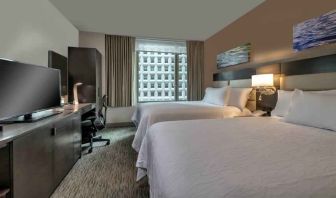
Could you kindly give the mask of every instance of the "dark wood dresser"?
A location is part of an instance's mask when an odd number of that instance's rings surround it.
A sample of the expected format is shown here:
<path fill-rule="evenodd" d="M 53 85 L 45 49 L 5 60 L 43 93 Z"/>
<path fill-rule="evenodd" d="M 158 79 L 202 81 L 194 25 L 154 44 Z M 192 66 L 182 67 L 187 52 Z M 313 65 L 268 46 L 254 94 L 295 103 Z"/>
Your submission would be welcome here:
<path fill-rule="evenodd" d="M 0 192 L 4 192 L 10 190 L 5 197 L 26 198 L 40 198 L 49 197 L 81 156 L 81 115 L 94 109 L 95 105 L 91 104 L 69 105 L 61 114 L 33 123 L 28 123 L 7 125 L 3 126 L 3 130 L 0 134 Z"/>

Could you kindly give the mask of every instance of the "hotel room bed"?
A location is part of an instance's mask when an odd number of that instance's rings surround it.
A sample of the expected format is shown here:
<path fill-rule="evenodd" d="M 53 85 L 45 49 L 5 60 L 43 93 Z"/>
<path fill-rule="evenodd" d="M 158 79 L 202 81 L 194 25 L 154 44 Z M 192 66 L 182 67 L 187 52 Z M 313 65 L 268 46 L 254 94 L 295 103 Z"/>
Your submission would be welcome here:
<path fill-rule="evenodd" d="M 132 121 L 137 125 L 137 129 L 134 140 L 133 139 L 132 147 L 138 152 L 141 146 L 141 144 L 146 133 L 150 126 L 156 123 L 166 121 L 186 120 L 201 119 L 218 119 L 229 118 L 237 116 L 249 115 L 251 112 L 246 107 L 243 111 L 236 107 L 232 106 L 222 106 L 210 104 L 202 101 L 186 101 L 184 102 L 165 102 L 149 103 L 145 103 L 138 105 L 136 110 L 132 117 Z"/>
<path fill-rule="evenodd" d="M 246 197 L 250 198 L 275 197 L 298 197 L 335 197 L 336 193 L 336 134 L 332 131 L 288 123 L 276 118 L 252 118 L 218 119 L 162 122 L 154 125 L 149 129 L 140 150 L 137 161 L 138 173 L 138 180 L 147 175 L 150 186 L 150 193 L 152 198 L 168 198 L 172 197 L 177 198 L 191 197 L 196 198 L 210 197 L 214 198 L 219 197 Z"/>

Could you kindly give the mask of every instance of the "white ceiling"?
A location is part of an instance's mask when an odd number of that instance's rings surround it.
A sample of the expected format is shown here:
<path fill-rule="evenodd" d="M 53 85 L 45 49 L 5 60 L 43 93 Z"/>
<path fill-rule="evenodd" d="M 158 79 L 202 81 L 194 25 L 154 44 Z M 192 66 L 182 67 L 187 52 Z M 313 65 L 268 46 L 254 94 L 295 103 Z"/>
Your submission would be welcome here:
<path fill-rule="evenodd" d="M 142 37 L 164 38 L 175 39 L 200 40 L 205 40 L 257 6 L 265 0 L 76 0 L 50 0 L 79 30 L 84 31 L 97 32 L 116 35 L 124 35 Z"/>

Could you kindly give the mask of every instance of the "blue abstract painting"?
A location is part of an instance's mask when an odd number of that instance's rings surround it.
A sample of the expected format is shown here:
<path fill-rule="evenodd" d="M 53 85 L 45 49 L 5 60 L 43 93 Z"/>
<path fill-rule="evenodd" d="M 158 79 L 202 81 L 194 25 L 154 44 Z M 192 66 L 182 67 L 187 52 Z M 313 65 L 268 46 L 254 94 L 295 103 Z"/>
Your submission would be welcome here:
<path fill-rule="evenodd" d="M 310 48 L 336 42 L 336 10 L 335 10 L 316 18 L 310 19 L 298 24 L 294 26 L 293 31 L 293 46 L 294 50 L 299 51 Z"/>
<path fill-rule="evenodd" d="M 225 52 L 221 53 L 217 55 L 217 67 L 220 68 L 239 64 L 249 62 L 250 56 L 251 45 L 252 44 L 248 43 L 241 46 L 237 47 Z"/>

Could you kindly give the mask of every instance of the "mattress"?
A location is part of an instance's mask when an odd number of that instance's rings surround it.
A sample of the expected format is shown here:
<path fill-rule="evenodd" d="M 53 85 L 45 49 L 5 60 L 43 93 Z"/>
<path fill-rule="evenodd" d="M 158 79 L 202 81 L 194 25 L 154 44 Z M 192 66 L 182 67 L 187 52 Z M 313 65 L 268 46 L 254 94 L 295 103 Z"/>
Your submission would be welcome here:
<path fill-rule="evenodd" d="M 189 197 L 198 198 L 208 197 L 213 198 L 231 198 L 235 197 L 258 198 L 277 197 L 281 198 L 330 197 L 336 197 L 336 136 L 335 132 L 321 129 L 286 123 L 280 120 L 271 118 L 234 118 L 236 119 L 213 120 L 200 120 L 165 122 L 155 124 L 150 129 L 145 137 L 139 153 L 137 162 L 138 172 L 138 180 L 147 175 L 150 187 L 151 198 L 185 198 Z"/>
<path fill-rule="evenodd" d="M 187 101 L 185 102 L 167 102 L 147 103 L 139 104 L 137 107 L 135 112 L 132 117 L 132 121 L 137 125 L 137 129 L 134 140 L 133 139 L 132 147 L 138 152 L 141 146 L 142 141 L 146 133 L 150 126 L 156 123 L 166 121 L 186 120 L 201 119 L 220 119 L 234 117 L 240 115 L 246 115 L 251 113 L 247 108 L 242 111 L 238 107 L 228 106 L 220 106 L 207 103 L 200 101 Z"/>

